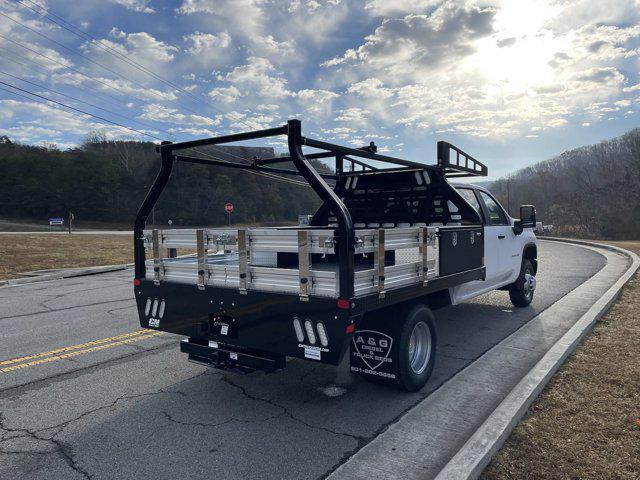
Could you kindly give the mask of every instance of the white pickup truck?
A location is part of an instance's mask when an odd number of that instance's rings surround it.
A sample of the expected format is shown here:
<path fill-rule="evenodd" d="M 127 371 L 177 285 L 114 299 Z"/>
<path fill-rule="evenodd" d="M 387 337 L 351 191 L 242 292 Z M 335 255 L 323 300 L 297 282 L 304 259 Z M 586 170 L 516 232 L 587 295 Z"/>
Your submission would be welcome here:
<path fill-rule="evenodd" d="M 463 302 L 495 289 L 507 289 L 514 307 L 526 307 L 531 303 L 536 286 L 537 258 L 537 249 L 536 238 L 532 227 L 521 229 L 518 220 L 512 218 L 489 191 L 482 187 L 470 184 L 452 183 L 459 194 L 478 211 L 484 223 L 484 244 L 486 275 L 483 281 L 473 281 L 451 287 L 450 292 L 452 305 Z M 525 206 L 521 211 L 521 216 L 536 216 L 533 207 Z"/>
<path fill-rule="evenodd" d="M 485 188 L 448 182 L 450 178 L 487 175 L 487 166 L 447 142 L 438 142 L 437 164 L 425 164 L 379 154 L 374 144 L 356 149 L 302 136 L 300 120 L 290 120 L 282 127 L 178 143 L 165 142 L 157 148 L 162 157 L 161 169 L 137 215 L 134 231 L 135 295 L 141 326 L 182 335 L 181 349 L 190 360 L 223 369 L 245 372 L 256 370 L 272 371 L 285 368 L 287 357 L 336 365 L 349 353 L 351 372 L 373 379 L 387 381 L 412 392 L 425 385 L 434 366 L 437 343 L 433 310 L 467 300 L 494 289 L 508 290 L 514 306 L 526 307 L 534 296 L 537 261 L 535 207 L 520 206 L 520 219 L 513 220 Z M 304 225 L 288 227 L 165 229 L 144 230 L 146 219 L 167 184 L 175 162 L 302 176 L 322 201 L 320 208 Z M 215 158 L 212 151 L 201 153 L 195 148 L 286 135 L 290 155 L 235 162 Z M 334 172 L 317 172 L 308 159 L 334 159 Z M 191 250 L 191 255 L 176 257 L 177 250 Z M 277 168 L 281 163 L 292 163 L 293 169 Z M 302 146 L 317 150 L 313 153 L 303 153 Z M 199 154 L 187 157 L 185 150 Z"/>

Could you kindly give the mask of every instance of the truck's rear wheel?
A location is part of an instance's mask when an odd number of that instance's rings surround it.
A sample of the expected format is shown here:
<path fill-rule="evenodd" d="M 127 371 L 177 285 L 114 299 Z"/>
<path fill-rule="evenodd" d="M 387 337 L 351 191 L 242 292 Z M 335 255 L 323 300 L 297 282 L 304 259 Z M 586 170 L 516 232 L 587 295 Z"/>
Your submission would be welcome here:
<path fill-rule="evenodd" d="M 529 259 L 524 259 L 522 265 L 520 274 L 517 280 L 509 288 L 509 294 L 512 304 L 516 307 L 525 307 L 529 305 L 533 299 L 534 293 L 536 286 L 535 270 L 532 263 Z"/>
<path fill-rule="evenodd" d="M 426 384 L 432 372 L 434 366 L 436 353 L 436 334 L 434 317 L 429 308 L 420 304 L 408 310 L 405 318 L 397 334 L 398 350 L 398 376 L 396 382 L 403 389 L 409 391 L 417 391 Z"/>

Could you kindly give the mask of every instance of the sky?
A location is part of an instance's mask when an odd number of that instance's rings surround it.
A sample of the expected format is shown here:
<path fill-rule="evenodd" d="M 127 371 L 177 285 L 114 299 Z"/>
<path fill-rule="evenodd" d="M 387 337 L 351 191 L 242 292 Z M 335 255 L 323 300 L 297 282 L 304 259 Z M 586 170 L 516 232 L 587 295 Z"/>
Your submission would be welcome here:
<path fill-rule="evenodd" d="M 0 0 L 0 134 L 22 143 L 58 146 L 61 150 L 79 145 L 90 131 L 101 130 L 111 139 L 183 140 L 280 125 L 291 117 L 302 120 L 303 135 L 359 147 L 375 140 L 379 151 L 424 163 L 435 163 L 436 141 L 447 140 L 487 164 L 492 179 L 573 148 L 616 136 L 640 125 L 640 0 L 448 0 L 81 0 Z M 284 141 L 272 140 L 269 144 L 282 149 Z M 133 131 L 111 124 L 108 120 L 137 130 Z M 50 99 L 76 109 L 60 107 Z"/>

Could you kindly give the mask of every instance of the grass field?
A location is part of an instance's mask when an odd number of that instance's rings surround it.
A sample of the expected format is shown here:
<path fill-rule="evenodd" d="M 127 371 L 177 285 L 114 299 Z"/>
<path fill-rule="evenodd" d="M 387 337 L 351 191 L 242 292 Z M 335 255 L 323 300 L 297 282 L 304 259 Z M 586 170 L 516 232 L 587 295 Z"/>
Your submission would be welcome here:
<path fill-rule="evenodd" d="M 65 268 L 131 263 L 133 259 L 133 239 L 127 235 L 72 235 L 59 234 L 55 235 L 28 234 L 22 235 L 17 235 L 0 235 L 0 280 L 20 277 L 19 273 L 42 269 Z"/>
<path fill-rule="evenodd" d="M 572 480 L 595 479 L 640 479 L 640 279 L 637 273 L 624 288 L 620 297 L 609 312 L 599 321 L 580 347 L 576 350 L 553 378 L 482 475 L 482 480 L 513 479 L 565 479 Z M 616 245 L 640 253 L 640 242 L 607 242 Z"/>

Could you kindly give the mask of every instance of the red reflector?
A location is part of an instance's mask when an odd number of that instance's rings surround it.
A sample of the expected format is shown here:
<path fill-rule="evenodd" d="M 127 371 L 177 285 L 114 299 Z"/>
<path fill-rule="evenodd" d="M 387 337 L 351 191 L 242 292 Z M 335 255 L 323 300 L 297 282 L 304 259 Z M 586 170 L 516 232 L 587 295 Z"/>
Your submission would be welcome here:
<path fill-rule="evenodd" d="M 141 282 L 140 283 L 140 279 L 136 278 L 134 278 L 133 282 L 134 286 L 140 286 Z"/>
<path fill-rule="evenodd" d="M 346 327 L 346 333 L 349 334 L 353 333 L 355 330 L 355 324 L 351 324 Z"/>
<path fill-rule="evenodd" d="M 350 304 L 349 300 L 343 299 L 338 299 L 337 302 L 337 307 L 340 309 L 349 309 L 350 305 Z"/>

